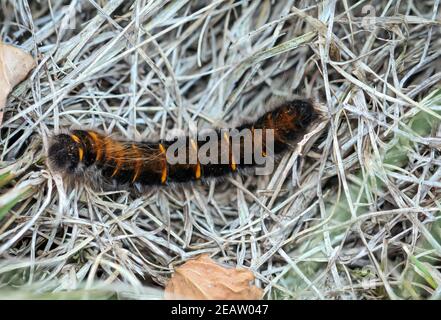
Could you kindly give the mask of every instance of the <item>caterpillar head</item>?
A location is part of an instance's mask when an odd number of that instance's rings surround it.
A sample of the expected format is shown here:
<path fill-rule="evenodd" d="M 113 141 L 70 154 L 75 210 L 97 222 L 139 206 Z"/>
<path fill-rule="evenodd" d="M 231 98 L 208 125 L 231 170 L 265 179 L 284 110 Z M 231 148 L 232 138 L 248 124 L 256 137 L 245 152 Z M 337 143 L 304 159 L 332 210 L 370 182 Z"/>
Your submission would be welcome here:
<path fill-rule="evenodd" d="M 79 148 L 77 144 L 70 135 L 66 134 L 60 134 L 53 137 L 49 148 L 48 155 L 48 162 L 52 169 L 56 171 L 70 173 L 74 173 L 80 161 L 79 156 Z"/>
<path fill-rule="evenodd" d="M 295 116 L 296 122 L 296 126 L 300 128 L 306 128 L 317 118 L 317 114 L 315 110 L 312 102 L 308 100 L 293 100 L 288 104 L 288 108 Z"/>

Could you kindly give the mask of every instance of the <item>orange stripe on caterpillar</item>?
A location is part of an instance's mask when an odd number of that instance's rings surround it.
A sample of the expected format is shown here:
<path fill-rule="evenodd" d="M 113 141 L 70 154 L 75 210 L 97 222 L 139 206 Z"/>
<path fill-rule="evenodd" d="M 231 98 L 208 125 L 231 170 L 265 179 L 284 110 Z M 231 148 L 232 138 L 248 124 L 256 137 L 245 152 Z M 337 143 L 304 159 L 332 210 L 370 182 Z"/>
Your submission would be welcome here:
<path fill-rule="evenodd" d="M 159 145 L 159 149 L 161 153 L 162 155 L 163 153 L 164 158 L 162 162 L 163 167 L 162 168 L 161 183 L 164 185 L 167 179 L 167 166 L 166 151 L 164 147 L 160 142 Z"/>
<path fill-rule="evenodd" d="M 83 160 L 84 156 L 84 149 L 80 146 L 78 146 L 78 151 L 79 161 L 81 162 Z M 81 140 L 77 135 L 73 134 L 69 135 L 71 136 L 72 140 L 76 142 L 76 143 L 80 145 L 82 144 Z"/>
<path fill-rule="evenodd" d="M 98 134 L 92 131 L 87 131 L 87 133 L 91 138 L 93 142 L 94 146 L 93 147 L 95 150 L 96 155 L 95 159 L 96 161 L 100 161 L 102 158 L 103 153 L 102 148 L 103 144 L 101 140 L 101 137 L 98 136 Z"/>
<path fill-rule="evenodd" d="M 84 155 L 84 149 L 82 147 L 78 147 L 79 155 L 79 160 L 80 162 L 83 161 Z"/>
<path fill-rule="evenodd" d="M 75 134 L 71 134 L 71 136 L 72 140 L 73 140 L 77 143 L 81 143 L 81 142 L 80 138 L 76 135 Z"/>
<path fill-rule="evenodd" d="M 201 166 L 199 160 L 200 159 L 196 159 L 197 162 L 195 168 L 195 177 L 197 180 L 201 178 Z M 194 153 L 197 155 L 198 149 L 197 143 L 194 139 L 190 139 L 190 144 L 192 148 Z"/>
<path fill-rule="evenodd" d="M 195 174 L 195 178 L 197 179 L 200 179 L 201 177 L 201 166 L 199 162 L 198 162 L 196 166 Z"/>

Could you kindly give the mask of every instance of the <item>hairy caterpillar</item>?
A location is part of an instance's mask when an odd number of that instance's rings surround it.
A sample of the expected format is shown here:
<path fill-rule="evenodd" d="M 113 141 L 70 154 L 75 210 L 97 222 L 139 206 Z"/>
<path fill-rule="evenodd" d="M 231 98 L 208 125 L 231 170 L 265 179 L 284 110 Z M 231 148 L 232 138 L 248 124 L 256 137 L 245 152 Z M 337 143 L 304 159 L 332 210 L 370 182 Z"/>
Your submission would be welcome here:
<path fill-rule="evenodd" d="M 184 162 L 170 163 L 171 155 L 177 154 L 168 152 L 172 147 L 176 147 L 176 139 L 170 141 L 164 140 L 156 142 L 138 142 L 116 139 L 92 130 L 73 130 L 66 134 L 55 135 L 52 139 L 48 152 L 49 166 L 54 170 L 62 173 L 66 178 L 81 177 L 88 181 L 107 189 L 123 185 L 128 186 L 140 191 L 149 186 L 188 182 L 201 179 L 214 178 L 237 172 L 258 165 L 258 154 L 250 155 L 245 142 L 251 143 L 252 151 L 260 144 L 260 155 L 265 158 L 279 155 L 302 138 L 311 124 L 319 117 L 311 101 L 305 100 L 293 100 L 279 105 L 271 111 L 266 112 L 253 122 L 243 124 L 235 129 L 239 132 L 250 132 L 248 140 L 244 139 L 236 140 L 239 154 L 233 152 L 233 136 L 227 135 L 221 129 L 213 130 L 215 136 L 209 141 L 219 143 L 207 152 L 209 159 L 204 161 L 199 153 L 190 151 L 201 151 L 207 141 L 206 137 L 194 139 L 185 137 L 180 141 L 186 153 Z M 263 149 L 269 145 L 268 132 L 272 133 L 272 149 L 270 154 Z M 189 160 L 193 153 L 193 161 Z"/>

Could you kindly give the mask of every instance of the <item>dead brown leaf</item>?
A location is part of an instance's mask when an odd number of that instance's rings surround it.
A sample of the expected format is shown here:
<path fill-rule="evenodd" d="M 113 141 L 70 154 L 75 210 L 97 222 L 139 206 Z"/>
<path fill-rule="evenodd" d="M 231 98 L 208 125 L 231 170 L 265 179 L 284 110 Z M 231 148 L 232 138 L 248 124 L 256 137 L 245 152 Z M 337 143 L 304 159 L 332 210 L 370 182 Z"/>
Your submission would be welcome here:
<path fill-rule="evenodd" d="M 25 79 L 31 69 L 35 67 L 36 63 L 32 56 L 20 49 L 13 46 L 4 44 L 0 40 L 0 124 L 2 123 L 3 115 L 3 111 L 5 107 L 8 95 L 16 85 Z"/>
<path fill-rule="evenodd" d="M 217 300 L 256 300 L 262 298 L 263 290 L 249 283 L 254 280 L 254 276 L 252 272 L 248 270 L 239 268 L 226 268 L 216 263 L 207 255 L 202 255 L 195 259 L 188 261 L 181 266 L 177 268 L 171 279 L 167 284 L 165 291 L 165 299 L 173 300 L 180 299 Z"/>

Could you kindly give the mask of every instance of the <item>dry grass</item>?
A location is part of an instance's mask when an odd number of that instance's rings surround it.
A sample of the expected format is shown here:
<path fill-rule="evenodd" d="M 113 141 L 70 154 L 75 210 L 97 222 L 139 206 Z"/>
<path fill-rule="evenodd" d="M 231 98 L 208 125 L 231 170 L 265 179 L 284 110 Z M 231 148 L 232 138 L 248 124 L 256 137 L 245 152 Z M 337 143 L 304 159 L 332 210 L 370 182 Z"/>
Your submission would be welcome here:
<path fill-rule="evenodd" d="M 440 146 L 441 76 L 441 37 L 439 0 L 316 1 L 312 0 L 207 1 L 105 0 L 44 1 L 0 0 L 0 36 L 5 42 L 16 44 L 38 56 L 38 68 L 11 94 L 1 129 L 0 154 L 0 291 L 1 297 L 86 298 L 162 298 L 161 288 L 177 264 L 205 252 L 219 261 L 252 269 L 268 299 L 326 299 L 441 298 Z M 165 137 L 172 127 L 186 130 L 234 122 L 239 117 L 255 114 L 276 97 L 282 99 L 292 95 L 311 97 L 322 103 L 329 117 L 328 125 L 318 128 L 301 155 L 296 152 L 284 156 L 270 177 L 236 177 L 208 185 L 197 184 L 172 189 L 156 190 L 138 199 L 124 191 L 99 194 L 78 184 L 74 189 L 65 188 L 60 178 L 49 171 L 44 162 L 49 134 L 64 127 L 93 127 L 130 138 Z"/>

